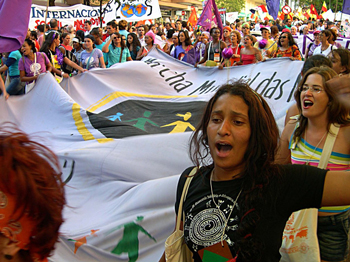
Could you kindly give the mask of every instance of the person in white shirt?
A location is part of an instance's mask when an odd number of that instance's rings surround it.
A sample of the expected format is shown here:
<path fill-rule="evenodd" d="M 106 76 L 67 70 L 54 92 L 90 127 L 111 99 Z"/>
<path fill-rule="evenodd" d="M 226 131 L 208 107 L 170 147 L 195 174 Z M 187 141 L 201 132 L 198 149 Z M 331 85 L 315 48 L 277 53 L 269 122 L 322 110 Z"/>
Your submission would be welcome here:
<path fill-rule="evenodd" d="M 332 32 L 331 34 L 330 30 L 326 29 L 327 30 L 323 30 L 319 35 L 320 41 L 321 41 L 321 45 L 315 48 L 313 55 L 319 54 L 323 55 L 327 57 L 332 50 L 337 49 L 337 47 L 329 43 L 329 38 L 333 37 L 332 36 Z"/>

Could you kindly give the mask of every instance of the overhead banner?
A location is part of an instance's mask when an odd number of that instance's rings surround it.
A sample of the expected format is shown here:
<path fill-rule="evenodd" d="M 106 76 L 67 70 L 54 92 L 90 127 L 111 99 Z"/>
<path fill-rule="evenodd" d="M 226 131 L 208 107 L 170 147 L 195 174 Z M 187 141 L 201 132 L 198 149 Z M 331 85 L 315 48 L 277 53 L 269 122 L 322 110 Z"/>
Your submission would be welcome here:
<path fill-rule="evenodd" d="M 135 0 L 132 5 L 118 1 L 113 1 L 108 4 L 102 6 L 102 13 L 105 9 L 103 24 L 115 19 L 118 21 L 123 19 L 129 22 L 160 18 L 161 14 L 158 0 Z M 66 7 L 50 6 L 48 10 L 47 23 L 53 18 L 57 19 L 59 23 L 59 27 L 66 25 L 73 25 L 76 30 L 84 30 L 84 22 L 88 20 L 92 22 L 92 27 L 100 25 L 99 19 L 100 15 L 100 7 L 92 7 L 80 4 L 72 6 Z M 45 23 L 45 17 L 46 7 L 33 4 L 31 7 L 29 27 L 31 29 L 36 29 L 37 25 Z"/>
<path fill-rule="evenodd" d="M 177 183 L 181 172 L 186 168 L 192 165 L 188 153 L 188 142 L 200 119 L 207 102 L 220 85 L 231 79 L 250 79 L 251 86 L 267 100 L 275 114 L 276 119 L 283 119 L 287 108 L 293 103 L 292 93 L 296 86 L 296 80 L 301 69 L 302 62 L 282 58 L 256 64 L 221 70 L 203 67 L 195 68 L 188 64 L 179 61 L 157 50 L 153 50 L 141 61 L 135 61 L 119 64 L 107 69 L 94 69 L 63 81 L 61 87 L 50 73 L 40 75 L 34 89 L 24 96 L 10 96 L 7 102 L 0 96 L 0 122 L 9 121 L 14 122 L 23 130 L 32 135 L 35 140 L 48 146 L 57 154 L 61 165 L 66 192 L 67 204 L 64 210 L 65 221 L 60 230 L 60 239 L 51 261 L 94 262 L 136 261 L 141 262 L 158 261 L 164 250 L 164 242 L 175 228 L 175 214 L 174 207 Z"/>

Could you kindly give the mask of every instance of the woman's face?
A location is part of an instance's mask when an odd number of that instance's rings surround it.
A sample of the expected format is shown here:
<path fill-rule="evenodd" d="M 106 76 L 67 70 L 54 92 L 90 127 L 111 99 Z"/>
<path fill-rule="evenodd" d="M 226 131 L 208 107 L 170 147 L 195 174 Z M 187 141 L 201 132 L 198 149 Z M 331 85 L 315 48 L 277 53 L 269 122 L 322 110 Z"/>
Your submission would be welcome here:
<path fill-rule="evenodd" d="M 213 40 L 218 40 L 220 37 L 220 30 L 218 29 L 214 29 L 212 32 L 211 37 L 212 35 Z"/>
<path fill-rule="evenodd" d="M 179 42 L 184 43 L 186 38 L 184 33 L 182 32 L 180 33 L 179 34 Z"/>
<path fill-rule="evenodd" d="M 320 41 L 320 35 L 319 34 L 315 34 L 314 37 L 315 43 L 317 43 L 317 45 Z"/>
<path fill-rule="evenodd" d="M 332 68 L 337 74 L 341 74 L 341 73 L 345 72 L 346 68 L 345 67 L 341 65 L 341 59 L 339 55 L 335 52 L 331 52 L 328 56 L 332 63 Z"/>
<path fill-rule="evenodd" d="M 252 45 L 252 41 L 249 37 L 245 36 L 247 37 L 244 37 L 244 41 L 243 42 L 244 46 L 249 47 Z"/>
<path fill-rule="evenodd" d="M 130 35 L 128 35 L 127 40 L 129 44 L 132 44 L 133 40 L 133 37 Z"/>
<path fill-rule="evenodd" d="M 80 44 L 79 43 L 74 41 L 73 43 L 73 47 L 75 50 L 79 50 L 80 48 Z"/>
<path fill-rule="evenodd" d="M 67 35 L 63 40 L 63 44 L 65 45 L 69 45 L 71 37 L 69 36 L 71 35 Z"/>
<path fill-rule="evenodd" d="M 21 50 L 23 54 L 23 55 L 28 56 L 31 51 L 31 49 L 30 44 L 29 46 L 27 42 L 24 42 L 21 48 Z"/>
<path fill-rule="evenodd" d="M 231 39 L 232 43 L 237 43 L 237 35 L 235 33 L 231 33 Z"/>
<path fill-rule="evenodd" d="M 324 89 L 322 76 L 318 74 L 310 74 L 307 78 L 303 86 L 302 85 L 302 90 L 300 94 L 300 99 L 302 111 L 303 116 L 307 118 L 313 117 L 326 116 L 327 118 L 328 111 L 328 107 L 329 99 L 327 94 Z"/>
<path fill-rule="evenodd" d="M 226 29 L 222 32 L 224 32 L 224 37 L 230 37 L 230 31 Z"/>
<path fill-rule="evenodd" d="M 152 38 L 150 36 L 146 35 L 145 38 L 145 43 L 149 45 L 153 44 L 152 43 Z"/>
<path fill-rule="evenodd" d="M 303 34 L 306 35 L 307 35 L 309 31 L 309 27 L 307 26 L 305 26 L 303 30 Z"/>
<path fill-rule="evenodd" d="M 251 134 L 251 129 L 249 119 L 248 110 L 249 108 L 242 98 L 238 96 L 228 94 L 224 94 L 218 98 L 213 107 L 207 129 L 208 143 L 210 151 L 214 164 L 215 169 L 219 169 L 231 172 L 239 173 L 243 170 L 245 163 L 244 156 L 248 147 Z"/>
<path fill-rule="evenodd" d="M 319 36 L 321 43 L 325 43 L 323 44 L 328 43 L 328 39 L 326 35 L 326 34 L 321 32 L 319 35 Z"/>
<path fill-rule="evenodd" d="M 297 29 L 294 27 L 291 28 L 291 33 L 292 35 L 296 35 L 297 33 Z"/>
<path fill-rule="evenodd" d="M 289 43 L 288 35 L 287 34 L 283 34 L 279 37 L 282 48 L 283 47 L 288 47 Z"/>
<path fill-rule="evenodd" d="M 114 34 L 111 36 L 113 37 L 114 45 L 120 44 L 122 40 L 120 35 Z"/>
<path fill-rule="evenodd" d="M 173 36 L 172 39 L 174 44 L 177 45 L 178 43 L 178 37 L 177 36 Z"/>
<path fill-rule="evenodd" d="M 91 39 L 89 38 L 85 38 L 84 41 L 85 49 L 89 49 L 93 48 L 93 43 Z"/>

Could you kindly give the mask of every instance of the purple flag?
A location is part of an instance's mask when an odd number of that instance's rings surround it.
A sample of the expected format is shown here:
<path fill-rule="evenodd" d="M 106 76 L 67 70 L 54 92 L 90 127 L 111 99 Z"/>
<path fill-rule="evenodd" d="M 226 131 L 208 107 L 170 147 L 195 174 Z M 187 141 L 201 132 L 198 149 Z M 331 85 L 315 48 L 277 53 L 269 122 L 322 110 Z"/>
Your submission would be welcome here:
<path fill-rule="evenodd" d="M 0 53 L 6 52 L 10 52 L 16 50 L 20 48 L 24 41 L 27 33 L 28 28 L 31 5 L 32 0 L 0 0 Z"/>
<path fill-rule="evenodd" d="M 349 14 L 350 16 L 350 0 L 344 0 L 343 5 L 343 7 L 342 12 L 346 14 Z"/>
<path fill-rule="evenodd" d="M 223 31 L 223 27 L 220 15 L 218 9 L 214 0 L 208 0 L 199 19 L 198 20 L 197 25 L 198 25 L 202 26 L 205 30 L 209 30 L 213 27 L 217 26 L 220 30 L 222 35 Z"/>
<path fill-rule="evenodd" d="M 276 21 L 278 14 L 280 1 L 278 0 L 266 0 L 266 3 L 269 15 L 271 15 Z"/>

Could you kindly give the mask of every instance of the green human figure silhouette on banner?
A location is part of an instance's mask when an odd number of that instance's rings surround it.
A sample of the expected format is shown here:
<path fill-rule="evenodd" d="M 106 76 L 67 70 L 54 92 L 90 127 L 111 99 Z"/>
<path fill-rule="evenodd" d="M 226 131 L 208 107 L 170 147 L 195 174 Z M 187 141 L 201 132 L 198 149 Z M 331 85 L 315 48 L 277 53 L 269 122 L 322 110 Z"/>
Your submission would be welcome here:
<path fill-rule="evenodd" d="M 162 127 L 175 126 L 173 130 L 170 132 L 168 133 L 182 133 L 184 132 L 189 128 L 194 131 L 195 131 L 195 127 L 191 124 L 192 123 L 180 121 L 176 121 L 174 122 L 166 125 L 160 126 Z M 182 118 L 186 121 L 190 118 L 191 118 L 192 114 L 190 112 L 186 112 L 183 116 L 183 114 L 176 114 L 176 116 L 184 117 Z"/>
<path fill-rule="evenodd" d="M 115 254 L 119 255 L 123 253 L 127 253 L 128 254 L 129 262 L 134 262 L 138 259 L 139 251 L 139 246 L 138 233 L 141 232 L 148 236 L 148 237 L 156 242 L 156 239 L 149 234 L 143 227 L 138 224 L 134 222 L 130 222 L 123 225 L 121 225 L 114 229 L 112 231 L 116 230 L 122 227 L 124 227 L 123 236 L 122 238 L 117 245 L 112 251 L 113 254 Z M 142 216 L 138 216 L 136 220 L 136 222 L 142 221 L 144 217 Z"/>
<path fill-rule="evenodd" d="M 149 123 L 157 127 L 159 127 L 159 125 L 158 125 L 149 119 L 148 118 L 150 117 L 151 113 L 150 111 L 145 111 L 143 115 L 145 117 L 135 118 L 137 119 L 126 120 L 123 122 L 127 122 L 138 121 L 132 126 L 134 126 L 144 131 L 145 131 L 145 124 L 148 123 Z"/>

